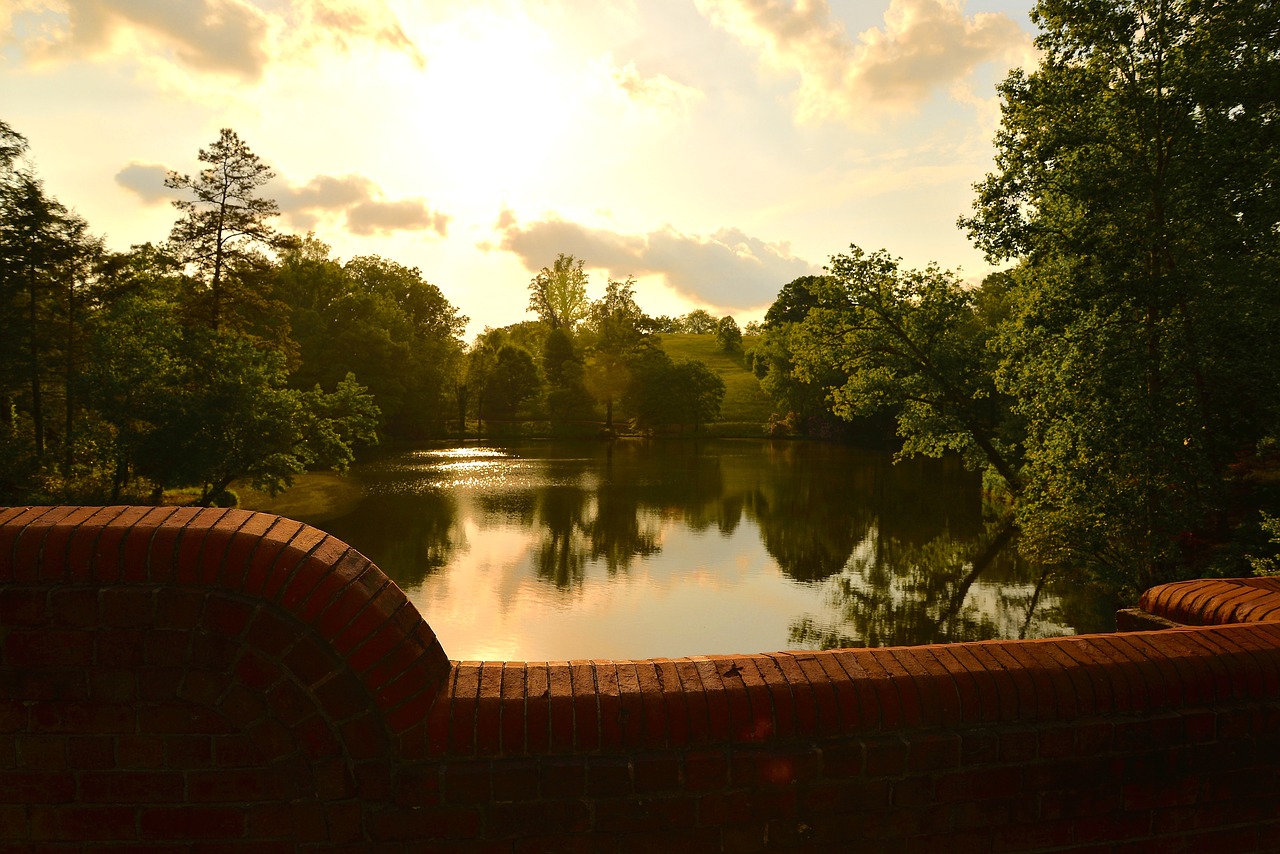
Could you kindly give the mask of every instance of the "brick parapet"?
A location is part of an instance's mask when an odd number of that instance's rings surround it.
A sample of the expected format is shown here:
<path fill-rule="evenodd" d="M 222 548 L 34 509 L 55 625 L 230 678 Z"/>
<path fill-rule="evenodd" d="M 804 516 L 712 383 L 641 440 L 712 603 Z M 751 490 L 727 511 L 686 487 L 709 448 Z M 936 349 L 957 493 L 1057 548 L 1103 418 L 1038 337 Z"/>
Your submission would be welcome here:
<path fill-rule="evenodd" d="M 1280 587 L 1269 580 L 1193 582 L 1150 591 L 1142 607 L 1206 623 L 1164 630 L 1020 641 L 631 661 L 449 662 L 427 623 L 374 565 L 332 536 L 278 517 L 241 511 L 119 507 L 0 509 L 0 846 L 118 844 L 139 850 L 194 850 L 203 844 L 248 850 L 649 851 L 849 850 L 884 851 L 1280 851 L 1280 646 Z"/>

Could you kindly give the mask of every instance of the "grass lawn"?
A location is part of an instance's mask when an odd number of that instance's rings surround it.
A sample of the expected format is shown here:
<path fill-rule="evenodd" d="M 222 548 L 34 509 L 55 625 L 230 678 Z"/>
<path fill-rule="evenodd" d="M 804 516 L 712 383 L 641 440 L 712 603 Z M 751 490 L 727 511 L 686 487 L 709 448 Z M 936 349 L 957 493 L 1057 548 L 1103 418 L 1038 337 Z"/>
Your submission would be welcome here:
<path fill-rule="evenodd" d="M 774 404 L 760 386 L 759 381 L 746 367 L 741 353 L 730 354 L 723 351 L 712 334 L 675 334 L 665 333 L 660 335 L 663 348 L 673 361 L 701 361 L 724 381 L 726 390 L 719 421 L 732 423 L 743 422 L 764 425 L 773 411 Z"/>

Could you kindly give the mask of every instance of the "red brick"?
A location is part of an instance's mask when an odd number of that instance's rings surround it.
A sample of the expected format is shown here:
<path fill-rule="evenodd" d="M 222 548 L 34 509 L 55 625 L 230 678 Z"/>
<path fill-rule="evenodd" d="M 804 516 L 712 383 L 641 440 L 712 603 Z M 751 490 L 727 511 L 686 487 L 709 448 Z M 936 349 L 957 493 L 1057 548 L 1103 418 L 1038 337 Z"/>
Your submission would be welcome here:
<path fill-rule="evenodd" d="M 689 838 L 685 832 L 672 836 L 671 831 L 686 831 L 695 826 L 697 818 L 697 804 L 694 799 L 679 797 L 664 797 L 656 798 L 634 797 L 635 798 L 605 800 L 596 803 L 594 830 L 604 834 L 667 831 L 662 837 L 668 841 L 663 850 L 667 850 L 681 838 Z"/>
<path fill-rule="evenodd" d="M 64 770 L 68 767 L 66 736 L 19 735 L 15 737 L 14 742 L 18 767 L 31 771 L 55 771 Z"/>
<path fill-rule="evenodd" d="M 631 795 L 633 790 L 629 757 L 621 755 L 592 756 L 587 763 L 586 796 L 593 800 Z"/>
<path fill-rule="evenodd" d="M 383 589 L 396 589 L 368 560 L 362 558 L 365 568 L 361 574 L 329 602 L 315 620 L 318 631 L 324 637 L 332 639 L 342 635 L 350 628 L 355 634 L 360 631 L 354 627 L 360 614 L 367 612 L 368 607 Z M 384 621 L 385 615 L 374 612 L 371 621 L 374 627 Z M 379 582 L 380 586 L 370 591 L 368 586 Z M 342 649 L 346 648 L 345 641 Z"/>
<path fill-rule="evenodd" d="M 0 788 L 6 802 L 35 804 L 42 803 L 70 803 L 76 799 L 76 781 L 72 773 L 64 770 L 20 770 L 10 771 L 0 770 Z"/>
<path fill-rule="evenodd" d="M 196 514 L 200 512 L 198 508 L 179 507 L 152 527 L 146 552 L 146 574 L 145 579 L 153 582 L 174 580 L 178 577 L 177 547 L 184 528 L 196 518 Z M 125 578 L 130 580 L 129 567 L 125 566 Z"/>
<path fill-rule="evenodd" d="M 406 607 L 410 607 L 402 592 L 387 580 L 383 585 L 372 597 L 365 600 L 366 605 L 342 631 L 334 634 L 332 643 L 336 651 L 342 655 L 348 655 L 354 650 L 364 644 L 384 627 L 395 627 L 394 619 L 398 611 Z M 373 577 L 374 573 L 369 573 L 369 577 Z"/>
<path fill-rule="evenodd" d="M 635 791 L 643 793 L 674 792 L 680 788 L 681 780 L 681 762 L 677 753 L 643 753 L 632 757 Z"/>
<path fill-rule="evenodd" d="M 402 736 L 422 727 L 440 692 L 438 688 L 427 686 L 421 691 L 386 711 L 386 721 L 389 732 Z"/>
<path fill-rule="evenodd" d="M 160 807 L 142 810 L 139 821 L 142 839 L 182 839 L 205 840 L 240 838 L 244 831 L 244 813 L 238 808 L 184 806 L 180 807 Z"/>
<path fill-rule="evenodd" d="M 69 702 L 47 701 L 33 704 L 30 708 L 32 730 L 38 732 L 55 732 L 85 734 L 100 734 L 134 732 L 136 724 L 135 710 L 132 705 L 89 702 Z"/>
<path fill-rule="evenodd" d="M 127 806 L 89 806 L 63 805 L 46 807 L 34 806 L 30 808 L 27 829 L 31 840 L 66 841 L 87 841 L 100 842 L 137 839 L 135 808 Z"/>
<path fill-rule="evenodd" d="M 227 555 L 228 573 L 228 582 L 234 585 L 235 575 L 231 568 L 243 553 L 248 563 L 244 566 L 240 590 L 249 595 L 261 595 L 270 583 L 274 589 L 278 573 L 285 573 L 296 564 L 299 554 L 289 547 L 292 539 L 308 528 L 300 523 L 277 517 L 260 537 L 253 540 L 251 549 L 242 544 L 247 533 L 238 538 Z"/>
<path fill-rule="evenodd" d="M 726 686 L 720 675 L 721 658 L 714 660 L 701 656 L 691 659 L 701 683 L 701 689 L 706 703 L 709 726 L 708 739 L 709 743 L 723 743 L 730 740 L 733 734 L 733 723 L 730 716 L 729 700 L 726 694 Z M 732 679 L 735 689 L 741 691 L 741 679 Z M 747 702 L 743 696 L 742 701 Z"/>
<path fill-rule="evenodd" d="M 0 624 L 9 628 L 25 626 L 43 626 L 51 622 L 55 625 L 65 627 L 70 622 L 60 614 L 55 602 L 51 603 L 50 598 L 65 592 L 55 589 L 51 591 L 43 586 L 23 586 L 0 589 Z M 85 627 L 90 624 L 83 624 L 78 627 Z"/>
<path fill-rule="evenodd" d="M 666 728 L 666 709 L 657 667 L 653 662 L 640 661 L 634 663 L 637 682 L 639 687 L 643 714 L 643 737 L 642 744 L 649 747 L 658 747 L 667 743 Z"/>
<path fill-rule="evenodd" d="M 501 718 L 503 662 L 484 662 L 481 668 L 477 700 L 475 737 L 477 754 L 483 756 L 493 756 L 501 753 Z"/>
<path fill-rule="evenodd" d="M 684 765 L 684 779 L 687 787 L 694 790 L 704 790 L 724 787 L 728 785 L 729 777 L 729 764 L 727 756 L 723 751 L 695 751 L 685 754 Z"/>
<path fill-rule="evenodd" d="M 148 704 L 140 706 L 138 712 L 138 731 L 145 733 L 165 733 L 203 735 L 223 733 L 229 730 L 226 722 L 218 712 L 213 709 L 179 702 Z M 131 725 L 128 731 L 132 731 Z"/>
<path fill-rule="evenodd" d="M 201 734 L 168 735 L 164 741 L 167 767 L 188 770 L 213 767 L 213 737 Z"/>
<path fill-rule="evenodd" d="M 503 666 L 501 678 L 501 711 L 500 715 L 501 737 L 501 754 L 510 756 L 523 754 L 525 750 L 525 727 L 526 719 L 525 702 L 527 673 L 525 664 L 518 662 L 506 662 Z"/>
<path fill-rule="evenodd" d="M 116 767 L 117 763 L 113 736 L 84 736 L 66 738 L 66 755 L 67 767 L 80 770 L 103 770 Z"/>
<path fill-rule="evenodd" d="M 574 721 L 573 690 L 568 662 L 549 662 L 547 666 L 548 682 L 547 691 L 550 741 L 549 748 L 552 753 L 567 753 L 573 749 L 574 739 Z"/>
<path fill-rule="evenodd" d="M 116 760 L 119 768 L 161 768 L 164 764 L 164 739 L 155 735 L 121 735 L 116 738 Z"/>
<path fill-rule="evenodd" d="M 594 668 L 590 661 L 570 661 L 569 668 L 573 694 L 574 744 L 576 749 L 589 752 L 597 750 L 600 745 L 600 710 Z"/>
<path fill-rule="evenodd" d="M 551 755 L 540 760 L 540 790 L 544 800 L 582 797 L 585 791 L 586 774 L 584 760 L 580 757 L 568 755 Z"/>
<path fill-rule="evenodd" d="M 431 706 L 425 720 L 424 747 L 427 756 L 441 756 L 448 753 L 451 727 L 452 698 L 456 668 L 451 672 L 444 689 Z"/>
<path fill-rule="evenodd" d="M 87 631 L 40 629 L 24 629 L 10 630 L 4 639 L 3 660 L 9 666 L 19 668 L 82 667 L 90 665 L 94 659 L 94 634 Z"/>
<path fill-rule="evenodd" d="M 480 811 L 473 807 L 441 807 L 425 809 L 394 807 L 373 813 L 373 841 L 380 842 L 408 841 L 420 844 L 428 840 L 432 841 L 431 848 L 436 851 L 445 850 L 435 840 L 460 839 L 473 839 L 479 836 L 481 825 Z"/>
<path fill-rule="evenodd" d="M 250 512 L 242 514 L 234 510 L 220 522 L 217 536 L 225 538 L 227 542 L 222 554 L 217 577 L 207 583 L 228 590 L 243 591 L 246 578 L 255 552 L 260 544 L 271 541 L 272 529 L 287 521 L 271 514 Z M 201 574 L 207 579 L 209 566 Z"/>
<path fill-rule="evenodd" d="M 182 773 L 159 771 L 132 771 L 114 770 L 107 772 L 85 772 L 80 775 L 79 800 L 88 803 L 113 803 L 136 804 L 171 803 L 184 800 L 184 781 Z"/>
<path fill-rule="evenodd" d="M 315 639 L 313 635 L 307 634 L 299 637 L 282 659 L 284 664 L 303 685 L 310 686 L 315 685 L 330 676 L 339 665 L 331 650 L 326 646 Z"/>
<path fill-rule="evenodd" d="M 810 736 L 818 734 L 818 715 L 816 707 L 817 701 L 813 689 L 809 684 L 793 655 L 778 653 L 765 656 L 775 665 L 782 680 L 789 689 L 791 697 L 790 705 L 796 734 L 802 736 Z M 775 692 L 775 710 L 779 710 L 781 699 L 781 690 Z M 777 684 L 771 681 L 771 687 Z"/>
<path fill-rule="evenodd" d="M 902 719 L 902 705 L 896 685 L 878 659 L 865 650 L 847 651 L 835 653 L 835 659 L 852 679 L 857 688 L 859 701 L 859 716 L 867 728 L 891 729 L 898 726 Z"/>
<path fill-rule="evenodd" d="M 557 833 L 583 833 L 591 828 L 591 813 L 586 803 L 579 801 L 564 802 L 516 803 L 498 803 L 489 808 L 488 813 L 492 836 L 500 838 L 526 837 L 530 835 Z"/>
<path fill-rule="evenodd" d="M 632 751 L 644 744 L 645 733 L 643 716 L 644 703 L 635 662 L 627 661 L 615 662 L 619 697 L 619 723 L 622 734 L 622 747 Z"/>
<path fill-rule="evenodd" d="M 596 661 L 591 664 L 595 677 L 595 692 L 598 702 L 599 746 L 602 751 L 619 751 L 624 745 L 622 711 L 617 666 L 611 661 Z"/>
<path fill-rule="evenodd" d="M 492 796 L 495 801 L 539 801 L 540 777 L 538 761 L 532 757 L 507 758 L 493 763 Z"/>
<path fill-rule="evenodd" d="M 887 736 L 863 739 L 866 774 L 873 776 L 896 776 L 905 772 L 907 765 L 908 747 L 899 737 Z"/>
<path fill-rule="evenodd" d="M 408 665 L 401 660 L 405 655 L 416 661 L 421 653 L 408 643 L 401 627 L 393 620 L 389 620 L 380 626 L 349 654 L 347 660 L 350 667 L 376 689 L 379 673 L 384 682 L 402 671 Z M 389 656 L 398 660 L 388 664 L 384 662 Z M 341 651 L 335 646 L 336 651 Z"/>
<path fill-rule="evenodd" d="M 481 662 L 464 662 L 457 665 L 451 704 L 449 750 L 450 754 L 460 756 L 473 756 L 476 748 L 476 721 L 477 701 L 479 694 Z"/>

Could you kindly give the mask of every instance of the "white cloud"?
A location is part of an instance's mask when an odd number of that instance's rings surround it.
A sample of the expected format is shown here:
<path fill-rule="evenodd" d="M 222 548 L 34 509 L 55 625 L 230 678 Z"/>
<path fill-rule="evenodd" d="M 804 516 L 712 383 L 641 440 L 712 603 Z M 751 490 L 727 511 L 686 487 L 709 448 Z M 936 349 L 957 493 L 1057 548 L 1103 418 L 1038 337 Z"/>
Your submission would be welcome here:
<path fill-rule="evenodd" d="M 852 40 L 825 0 L 698 0 L 698 9 L 714 24 L 760 52 L 765 63 L 774 70 L 799 77 L 795 108 L 799 121 L 865 121 L 868 113 L 900 113 L 913 111 L 937 91 L 955 91 L 980 64 L 996 61 L 1018 64 L 1029 57 L 1031 39 L 1012 18 L 1002 13 L 964 14 L 964 0 L 891 0 L 882 28 L 870 28 Z"/>
<path fill-rule="evenodd" d="M 705 98 L 704 93 L 697 88 L 679 82 L 663 74 L 656 74 L 646 77 L 640 74 L 633 61 L 622 67 L 613 66 L 612 57 L 607 57 L 613 82 L 628 98 L 642 105 L 682 111 Z"/>
<path fill-rule="evenodd" d="M 352 0 L 286 0 L 282 3 L 255 3 L 248 0 L 26 0 L 18 11 L 0 15 L 0 36 L 17 43 L 30 59 L 54 63 L 76 59 L 131 58 L 146 64 L 176 67 L 199 73 L 231 74 L 246 80 L 259 80 L 268 64 L 320 44 L 330 44 L 347 51 L 355 42 L 366 41 L 403 51 L 422 66 L 423 59 L 384 2 L 357 3 Z"/>
<path fill-rule="evenodd" d="M 731 310 L 746 310 L 770 303 L 784 284 L 800 276 L 820 272 L 816 266 L 792 255 L 787 243 L 771 243 L 748 235 L 736 228 L 724 228 L 710 235 L 687 235 L 669 226 L 641 235 L 629 235 L 603 229 L 595 229 L 553 217 L 521 226 L 507 210 L 498 221 L 504 225 L 499 248 L 515 254 L 529 271 L 538 270 L 563 251 L 583 260 L 588 267 L 608 270 L 611 277 L 661 275 L 673 290 L 692 300 Z"/>
<path fill-rule="evenodd" d="M 298 230 L 312 230 L 324 218 L 343 217 L 347 231 L 362 236 L 403 231 L 431 231 L 446 237 L 450 216 L 431 209 L 422 197 L 414 197 L 396 200 L 384 199 L 380 188 L 368 178 L 358 175 L 331 176 L 318 175 L 305 184 L 293 185 L 276 177 L 263 188 L 262 196 L 275 199 L 284 218 Z M 182 193 L 164 186 L 164 180 L 170 170 L 162 164 L 133 162 L 116 173 L 116 182 L 136 195 L 146 204 L 159 204 L 183 197 Z"/>

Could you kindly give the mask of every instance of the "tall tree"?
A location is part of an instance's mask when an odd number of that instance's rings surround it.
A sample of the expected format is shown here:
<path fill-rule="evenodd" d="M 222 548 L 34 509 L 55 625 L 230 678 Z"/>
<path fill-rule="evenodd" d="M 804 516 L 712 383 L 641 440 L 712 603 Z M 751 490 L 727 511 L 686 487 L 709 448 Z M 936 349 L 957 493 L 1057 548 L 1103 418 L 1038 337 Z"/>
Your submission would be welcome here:
<path fill-rule="evenodd" d="M 1207 569 L 1217 549 L 1231 538 L 1235 512 L 1228 465 L 1277 423 L 1280 398 L 1280 289 L 1280 197 L 1273 191 L 1280 154 L 1280 32 L 1270 0 L 1042 0 L 1035 9 L 1041 64 L 1033 72 L 1014 71 L 1002 85 L 1002 124 L 996 138 L 998 169 L 979 185 L 974 214 L 961 222 L 992 261 L 1019 261 L 1011 280 L 1012 316 L 1000 341 L 1000 386 L 1014 396 L 1027 426 L 1025 495 L 1019 511 L 1024 547 L 1042 561 L 1086 567 L 1109 584 L 1133 589 Z"/>
<path fill-rule="evenodd" d="M 529 283 L 530 296 L 528 310 L 537 314 L 550 329 L 564 328 L 572 332 L 576 325 L 586 314 L 589 305 L 586 293 L 587 278 L 583 268 L 583 261 L 561 252 L 550 268 L 544 267 Z"/>
<path fill-rule="evenodd" d="M 183 213 L 171 231 L 170 240 L 179 257 L 196 268 L 205 279 L 209 299 L 208 314 L 210 327 L 217 329 L 223 324 L 225 285 L 229 275 L 255 258 L 254 253 L 264 248 L 277 248 L 291 241 L 270 227 L 269 220 L 280 213 L 276 201 L 259 196 L 259 189 L 275 175 L 232 129 L 223 128 L 217 141 L 198 153 L 199 161 L 208 165 L 195 177 L 170 171 L 165 181 L 167 187 L 190 192 L 193 198 L 176 200 L 172 203 Z"/>
<path fill-rule="evenodd" d="M 994 388 L 994 364 L 986 347 L 993 330 L 976 314 L 975 292 L 964 288 L 955 276 L 932 265 L 924 270 L 902 270 L 899 260 L 882 251 L 868 254 L 855 245 L 848 254 L 832 257 L 829 275 L 813 282 L 816 305 L 802 316 L 795 355 L 799 369 L 806 377 L 843 375 L 844 383 L 829 390 L 835 413 L 847 418 L 889 409 L 896 414 L 904 454 L 938 456 L 949 451 L 959 452 L 973 465 L 992 468 L 1014 493 L 1019 489 L 1015 440 L 1008 421 L 1008 403 Z"/>

